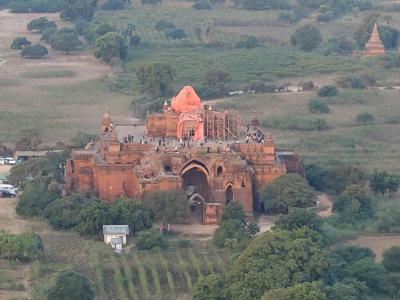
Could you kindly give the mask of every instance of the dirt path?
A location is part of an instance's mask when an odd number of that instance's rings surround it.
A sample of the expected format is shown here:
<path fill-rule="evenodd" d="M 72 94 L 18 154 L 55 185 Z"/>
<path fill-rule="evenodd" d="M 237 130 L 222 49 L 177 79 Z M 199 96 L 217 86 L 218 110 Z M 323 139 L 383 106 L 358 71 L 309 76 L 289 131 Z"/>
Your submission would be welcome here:
<path fill-rule="evenodd" d="M 377 261 L 381 261 L 382 259 L 383 252 L 387 249 L 393 246 L 400 246 L 400 237 L 399 235 L 396 235 L 392 236 L 362 236 L 354 240 L 350 241 L 347 242 L 347 244 L 360 246 L 369 248 L 375 253 Z"/>
<path fill-rule="evenodd" d="M 319 216 L 324 218 L 332 215 L 332 209 L 333 205 L 331 200 L 330 200 L 326 194 L 320 194 L 318 197 L 317 213 Z"/>

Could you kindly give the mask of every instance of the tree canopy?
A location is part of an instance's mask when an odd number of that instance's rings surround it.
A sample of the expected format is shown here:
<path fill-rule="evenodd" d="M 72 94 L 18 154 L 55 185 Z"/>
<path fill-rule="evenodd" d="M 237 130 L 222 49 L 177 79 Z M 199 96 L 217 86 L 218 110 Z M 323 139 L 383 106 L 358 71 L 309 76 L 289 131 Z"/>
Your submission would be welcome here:
<path fill-rule="evenodd" d="M 168 64 L 160 63 L 148 63 L 146 64 L 140 65 L 136 71 L 136 75 L 139 80 L 141 87 L 141 92 L 153 97 L 162 97 L 166 96 L 171 95 L 172 91 L 172 83 L 175 79 L 176 73 L 172 66 Z"/>
<path fill-rule="evenodd" d="M 50 40 L 50 44 L 53 49 L 63 51 L 68 55 L 71 51 L 75 51 L 79 49 L 81 45 L 81 43 L 78 37 L 78 33 L 73 29 L 67 28 L 63 28 L 59 30 L 58 30 L 51 35 Z"/>
<path fill-rule="evenodd" d="M 35 233 L 8 234 L 0 231 L 0 258 L 14 259 L 25 260 L 33 260 L 38 258 L 42 254 L 43 250 L 43 243 L 41 237 Z"/>
<path fill-rule="evenodd" d="M 31 44 L 31 42 L 25 37 L 17 37 L 12 41 L 11 48 L 12 49 L 20 49 L 26 46 L 32 45 Z"/>
<path fill-rule="evenodd" d="M 286 230 L 290 231 L 298 229 L 305 226 L 313 230 L 320 232 L 322 231 L 322 220 L 313 210 L 309 210 L 302 208 L 294 208 L 290 210 L 288 215 L 281 215 L 275 223 L 276 228 L 282 230 Z"/>
<path fill-rule="evenodd" d="M 47 48 L 39 44 L 35 45 L 30 45 L 26 47 L 23 48 L 21 52 L 21 56 L 25 58 L 38 59 L 48 55 L 48 51 Z"/>
<path fill-rule="evenodd" d="M 49 289 L 47 296 L 47 300 L 65 300 L 69 299 L 80 300 L 91 300 L 95 298 L 95 295 L 92 289 L 90 281 L 83 275 L 74 271 L 64 271 L 58 275 L 54 285 Z"/>
<path fill-rule="evenodd" d="M 297 207 L 301 207 L 303 208 L 315 205 L 316 201 L 316 194 L 313 188 L 310 187 L 306 179 L 300 175 L 296 174 L 287 174 L 280 177 L 271 183 L 261 188 L 259 197 L 261 202 L 263 203 L 267 211 L 281 211 L 279 212 L 287 213 L 290 208 Z"/>
<path fill-rule="evenodd" d="M 301 49 L 306 51 L 310 51 L 317 47 L 321 42 L 322 41 L 322 37 L 318 29 L 315 25 L 310 24 L 306 24 L 298 28 L 295 32 L 291 37 L 291 44 Z"/>
<path fill-rule="evenodd" d="M 94 53 L 95 57 L 100 59 L 105 62 L 110 63 L 113 58 L 117 58 L 122 60 L 126 58 L 127 52 L 127 45 L 125 40 L 122 35 L 116 32 L 109 32 L 101 36 L 96 39 Z"/>
<path fill-rule="evenodd" d="M 97 5 L 97 0 L 62 0 L 62 7 L 60 17 L 65 20 L 80 20 L 78 19 L 90 20 L 95 12 Z"/>
<path fill-rule="evenodd" d="M 35 31 L 41 33 L 47 29 L 52 28 L 57 28 L 57 26 L 55 22 L 54 21 L 50 21 L 45 17 L 40 17 L 38 18 L 33 20 L 28 23 L 27 28 L 28 31 Z"/>

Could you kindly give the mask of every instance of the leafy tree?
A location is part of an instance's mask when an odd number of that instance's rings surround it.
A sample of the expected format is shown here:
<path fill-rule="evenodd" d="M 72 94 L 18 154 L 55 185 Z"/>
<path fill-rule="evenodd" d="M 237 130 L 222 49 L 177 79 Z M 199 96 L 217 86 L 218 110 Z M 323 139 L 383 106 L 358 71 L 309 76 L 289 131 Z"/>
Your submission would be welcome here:
<path fill-rule="evenodd" d="M 118 58 L 122 60 L 126 57 L 127 53 L 127 46 L 125 40 L 122 35 L 116 32 L 109 32 L 96 39 L 94 53 L 95 57 L 100 59 L 108 63 L 114 58 Z"/>
<path fill-rule="evenodd" d="M 354 43 L 350 40 L 345 38 L 346 37 L 342 37 L 338 38 L 334 38 L 328 41 L 329 47 L 326 51 L 325 54 L 329 55 L 330 54 L 338 54 L 342 55 L 349 54 L 353 53 L 355 47 Z"/>
<path fill-rule="evenodd" d="M 260 44 L 257 38 L 256 37 L 244 34 L 239 37 L 240 39 L 238 43 L 237 42 L 236 47 L 241 48 L 251 49 L 260 46 Z"/>
<path fill-rule="evenodd" d="M 194 4 L 192 6 L 194 9 L 201 10 L 211 9 L 212 8 L 211 3 L 207 0 L 196 0 Z"/>
<path fill-rule="evenodd" d="M 69 299 L 80 300 L 91 300 L 95 298 L 95 295 L 93 291 L 89 280 L 83 275 L 79 273 L 72 271 L 64 271 L 58 275 L 55 283 L 49 290 L 47 296 L 47 300 L 65 300 Z"/>
<path fill-rule="evenodd" d="M 129 225 L 130 231 L 134 234 L 145 229 L 151 228 L 153 224 L 153 217 L 151 211 L 135 200 L 127 199 L 118 199 L 114 201 L 108 211 L 112 224 L 121 225 Z"/>
<path fill-rule="evenodd" d="M 50 40 L 52 36 L 56 31 L 57 33 L 57 29 L 55 28 L 48 28 L 50 29 L 46 29 L 41 36 L 40 40 L 46 42 L 46 43 L 50 43 Z"/>
<path fill-rule="evenodd" d="M 25 37 L 16 37 L 13 41 L 10 47 L 12 48 L 10 49 L 21 49 L 26 46 L 30 46 L 31 44 L 31 42 Z"/>
<path fill-rule="evenodd" d="M 317 282 L 307 282 L 298 284 L 285 288 L 273 289 L 266 292 L 261 299 L 262 300 L 322 300 L 328 300 L 327 296 L 321 287 L 321 284 Z"/>
<path fill-rule="evenodd" d="M 169 64 L 159 63 L 148 63 L 140 66 L 136 71 L 136 75 L 139 80 L 141 87 L 141 92 L 153 97 L 164 97 L 170 95 L 172 91 L 172 83 L 175 77 L 175 70 Z"/>
<path fill-rule="evenodd" d="M 0 258 L 14 259 L 25 260 L 33 260 L 38 258 L 42 253 L 44 248 L 42 240 L 40 236 L 33 232 L 29 233 L 14 234 L 10 234 L 0 231 Z"/>
<path fill-rule="evenodd" d="M 272 289 L 281 288 L 309 281 L 319 280 L 325 273 L 328 267 L 328 264 L 324 250 L 322 250 L 320 242 L 314 231 L 306 228 L 291 232 L 285 231 L 277 231 L 267 232 L 252 241 L 240 255 L 233 262 L 226 274 L 226 283 L 227 299 L 236 299 L 240 300 L 249 299 L 260 299 L 263 294 Z"/>
<path fill-rule="evenodd" d="M 364 283 L 357 280 L 353 278 L 345 278 L 344 280 L 336 282 L 331 286 L 326 287 L 325 290 L 329 300 L 360 300 L 365 299 L 368 293 L 368 287 Z"/>
<path fill-rule="evenodd" d="M 159 248 L 164 249 L 168 247 L 168 244 L 165 238 L 162 233 L 152 230 L 147 230 L 139 233 L 137 238 L 136 240 L 136 244 L 139 250 L 150 250 L 155 248 Z"/>
<path fill-rule="evenodd" d="M 189 215 L 189 205 L 186 196 L 183 192 L 173 191 L 155 191 L 157 192 L 150 193 L 144 196 L 143 202 L 144 206 L 151 210 L 156 220 L 161 223 L 164 232 L 167 228 L 167 224 L 172 223 L 178 223 L 186 221 Z"/>
<path fill-rule="evenodd" d="M 81 45 L 81 43 L 78 37 L 78 33 L 73 29 L 68 28 L 64 28 L 59 30 L 58 30 L 54 33 L 51 36 L 50 40 L 50 44 L 53 49 L 63 51 L 68 55 L 71 51 L 75 51 L 79 49 Z"/>
<path fill-rule="evenodd" d="M 315 113 L 329 113 L 330 111 L 330 110 L 327 104 L 324 100 L 316 99 L 310 99 L 308 106 L 310 112 Z"/>
<path fill-rule="evenodd" d="M 306 179 L 297 174 L 287 174 L 281 177 L 280 177 L 271 183 L 261 188 L 260 193 L 260 201 L 264 204 L 267 211 L 280 211 L 286 213 L 288 213 L 289 208 L 298 207 L 307 207 L 316 204 L 316 195 L 314 190 L 309 185 Z"/>
<path fill-rule="evenodd" d="M 364 48 L 371 35 L 374 25 L 375 21 L 376 23 L 379 17 L 379 14 L 369 14 L 364 18 L 362 22 L 356 29 L 353 34 L 353 37 L 356 42 L 357 46 L 360 48 Z"/>
<path fill-rule="evenodd" d="M 166 20 L 161 20 L 159 21 L 158 21 L 155 27 L 156 30 L 159 31 L 168 31 L 172 29 L 176 28 L 176 25 L 173 23 Z"/>
<path fill-rule="evenodd" d="M 44 217 L 47 218 L 48 223 L 55 229 L 68 229 L 74 227 L 77 223 L 78 213 L 85 207 L 90 204 L 90 199 L 81 194 L 73 194 L 66 197 L 60 198 L 49 204 L 45 209 L 43 213 Z"/>
<path fill-rule="evenodd" d="M 141 44 L 141 37 L 138 35 L 133 35 L 130 39 L 130 45 L 133 46 L 137 47 L 138 46 Z"/>
<path fill-rule="evenodd" d="M 102 10 L 113 11 L 117 10 L 121 10 L 125 9 L 125 2 L 121 0 L 107 0 L 101 7 Z"/>
<path fill-rule="evenodd" d="M 373 291 L 382 291 L 382 289 L 385 285 L 385 281 L 387 278 L 387 272 L 382 265 L 375 263 L 373 259 L 369 258 L 358 260 L 358 261 L 349 266 L 348 270 L 349 276 L 353 277 L 359 281 L 364 283 Z"/>
<path fill-rule="evenodd" d="M 77 20 L 81 19 L 89 21 L 92 18 L 97 6 L 97 0 L 62 0 L 62 7 L 60 15 L 61 19 L 66 20 Z"/>
<path fill-rule="evenodd" d="M 392 272 L 400 272 L 400 246 L 392 246 L 392 247 L 384 251 L 383 255 L 383 259 L 382 263 L 386 270 Z"/>
<path fill-rule="evenodd" d="M 35 216 L 41 216 L 46 206 L 56 200 L 59 196 L 59 191 L 50 191 L 49 179 L 38 179 L 28 184 L 23 191 L 20 196 L 17 204 L 16 209 L 17 214 L 28 217 Z"/>
<path fill-rule="evenodd" d="M 321 35 L 317 27 L 311 24 L 307 24 L 298 28 L 295 32 L 291 37 L 291 44 L 303 50 L 307 51 L 311 51 L 315 48 L 321 43 L 322 39 Z"/>
<path fill-rule="evenodd" d="M 364 186 L 356 185 L 349 185 L 341 194 L 335 201 L 333 205 L 333 211 L 337 211 L 340 215 L 340 219 L 345 222 L 352 223 L 357 222 L 358 220 L 367 218 L 371 217 L 375 214 L 375 210 L 372 199 L 369 197 L 368 192 Z"/>
<path fill-rule="evenodd" d="M 322 219 L 314 212 L 316 211 L 309 210 L 302 208 L 294 208 L 290 210 L 288 215 L 281 215 L 275 223 L 276 229 L 292 231 L 300 228 L 304 226 L 308 227 L 313 230 L 318 232 L 322 232 Z"/>
<path fill-rule="evenodd" d="M 180 28 L 171 29 L 171 30 L 167 32 L 166 33 L 167 38 L 169 38 L 175 40 L 180 39 L 187 38 L 187 35 L 185 30 Z"/>
<path fill-rule="evenodd" d="M 323 97 L 332 97 L 337 95 L 338 93 L 338 91 L 336 87 L 334 86 L 324 85 L 326 86 L 322 86 L 318 91 L 318 96 Z"/>
<path fill-rule="evenodd" d="M 38 18 L 33 20 L 28 23 L 27 28 L 28 31 L 35 31 L 41 33 L 47 29 L 52 28 L 57 28 L 57 26 L 55 22 L 54 21 L 50 21 L 45 17 L 40 17 Z"/>
<path fill-rule="evenodd" d="M 230 220 L 237 220 L 243 223 L 247 222 L 245 220 L 246 214 L 244 210 L 243 205 L 239 202 L 230 202 L 225 208 L 221 217 L 221 222 L 227 221 Z"/>
<path fill-rule="evenodd" d="M 360 185 L 364 184 L 367 178 L 365 171 L 359 168 L 349 165 L 340 165 L 330 170 L 329 169 L 327 176 L 328 186 L 328 190 L 338 194 L 345 190 L 346 187 L 353 184 Z"/>
<path fill-rule="evenodd" d="M 47 48 L 41 45 L 37 44 L 38 45 L 34 45 L 28 46 L 22 49 L 21 54 L 22 57 L 27 58 L 36 59 L 41 58 L 49 54 Z"/>
<path fill-rule="evenodd" d="M 94 44 L 97 38 L 103 36 L 107 33 L 111 32 L 115 32 L 117 31 L 115 27 L 106 23 L 90 22 L 86 28 L 84 34 L 85 38 L 89 43 Z"/>
<path fill-rule="evenodd" d="M 210 45 L 213 40 L 215 36 L 215 25 L 213 21 L 211 20 L 206 20 L 208 21 L 204 21 L 200 26 L 196 27 L 195 31 L 198 38 L 206 45 Z"/>
<path fill-rule="evenodd" d="M 193 292 L 193 300 L 222 300 L 227 299 L 225 293 L 225 279 L 223 274 L 213 274 L 206 277 L 199 278 L 199 279 L 194 287 Z"/>
<path fill-rule="evenodd" d="M 232 81 L 232 76 L 227 72 L 222 70 L 212 69 L 207 71 L 205 75 L 201 80 L 202 87 L 206 90 L 204 95 L 207 97 L 219 97 L 224 95 L 228 92 L 228 88 L 227 84 Z"/>
<path fill-rule="evenodd" d="M 392 27 L 388 26 L 380 26 L 379 29 L 381 39 L 386 49 L 393 49 L 397 47 L 400 31 Z"/>
<path fill-rule="evenodd" d="M 96 235 L 100 233 L 103 225 L 111 224 L 111 217 L 109 212 L 110 208 L 110 204 L 106 202 L 95 202 L 90 205 L 82 209 L 79 213 L 77 217 L 77 222 L 76 229 L 80 235 Z"/>
<path fill-rule="evenodd" d="M 247 10 L 262 10 L 283 9 L 288 9 L 292 8 L 292 7 L 289 1 L 285 0 L 240 0 L 242 1 L 236 0 L 235 3 L 243 8 Z"/>
<path fill-rule="evenodd" d="M 396 68 L 400 67 L 400 54 L 396 52 L 395 53 L 391 52 L 387 53 L 382 57 L 382 59 L 384 63 L 384 67 L 387 69 Z"/>
<path fill-rule="evenodd" d="M 373 123 L 374 119 L 375 119 L 373 115 L 374 114 L 372 114 L 368 112 L 362 112 L 356 116 L 356 122 L 361 125 L 365 125 L 368 124 Z"/>

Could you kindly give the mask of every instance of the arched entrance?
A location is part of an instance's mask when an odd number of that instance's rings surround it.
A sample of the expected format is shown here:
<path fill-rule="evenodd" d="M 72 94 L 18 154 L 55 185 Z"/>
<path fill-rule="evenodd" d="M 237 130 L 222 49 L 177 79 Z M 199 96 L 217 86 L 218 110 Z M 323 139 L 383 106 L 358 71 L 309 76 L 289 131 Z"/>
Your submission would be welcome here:
<path fill-rule="evenodd" d="M 203 212 L 205 203 L 209 202 L 210 196 L 210 188 L 208 178 L 208 171 L 203 164 L 194 162 L 189 164 L 182 170 L 181 175 L 183 182 L 183 187 L 188 197 L 190 204 L 192 223 L 203 223 Z"/>
<path fill-rule="evenodd" d="M 233 191 L 233 187 L 232 185 L 228 185 L 226 189 L 226 204 L 229 204 L 232 200 L 233 202 L 234 196 Z"/>

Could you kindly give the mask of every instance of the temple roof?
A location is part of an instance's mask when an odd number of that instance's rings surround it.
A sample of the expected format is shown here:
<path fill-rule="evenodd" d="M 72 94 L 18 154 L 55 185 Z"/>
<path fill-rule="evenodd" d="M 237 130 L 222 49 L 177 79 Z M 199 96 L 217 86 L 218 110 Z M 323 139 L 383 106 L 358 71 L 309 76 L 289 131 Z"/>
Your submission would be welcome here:
<path fill-rule="evenodd" d="M 171 108 L 177 112 L 181 113 L 193 111 L 202 107 L 202 103 L 200 98 L 195 91 L 192 86 L 184 86 L 177 96 L 173 97 L 171 105 Z"/>
<path fill-rule="evenodd" d="M 367 48 L 372 46 L 373 47 L 382 47 L 383 45 L 380 37 L 380 33 L 379 32 L 377 23 L 375 22 L 373 30 L 371 34 L 371 36 L 366 46 Z"/>

